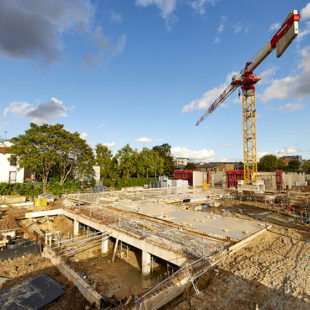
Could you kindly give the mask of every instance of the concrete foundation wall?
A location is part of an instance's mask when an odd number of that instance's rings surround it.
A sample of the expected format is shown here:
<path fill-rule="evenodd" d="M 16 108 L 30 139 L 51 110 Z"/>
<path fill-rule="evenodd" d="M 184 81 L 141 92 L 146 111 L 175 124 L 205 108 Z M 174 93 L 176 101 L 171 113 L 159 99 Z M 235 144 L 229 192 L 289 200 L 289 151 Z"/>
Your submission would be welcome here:
<path fill-rule="evenodd" d="M 226 176 L 226 171 L 224 170 L 222 171 L 218 171 L 212 172 L 212 174 L 214 177 L 214 185 L 222 185 L 222 181 L 224 176 Z"/>
<path fill-rule="evenodd" d="M 265 184 L 265 189 L 268 190 L 276 190 L 276 179 L 275 172 L 258 172 L 258 178 L 259 180 L 263 180 Z"/>
<path fill-rule="evenodd" d="M 61 258 L 56 256 L 53 250 L 48 247 L 44 247 L 44 256 L 50 260 L 54 266 L 56 266 L 63 275 L 70 281 L 74 283 L 85 298 L 91 303 L 95 303 L 98 309 L 99 307 L 100 309 L 102 302 L 102 296 L 98 293 L 83 279 L 71 268 L 66 264 L 65 264 Z"/>
<path fill-rule="evenodd" d="M 193 187 L 199 187 L 203 185 L 201 184 L 206 184 L 207 182 L 207 174 L 206 172 L 194 171 L 193 172 Z"/>
<path fill-rule="evenodd" d="M 306 179 L 306 177 L 304 173 L 291 172 L 283 172 L 282 176 L 283 178 L 283 189 L 291 189 L 293 185 L 294 186 L 299 185 L 305 185 Z M 265 184 L 266 190 L 275 190 L 277 189 L 276 184 L 276 179 L 275 172 L 259 172 L 258 175 L 258 179 L 264 180 Z"/>

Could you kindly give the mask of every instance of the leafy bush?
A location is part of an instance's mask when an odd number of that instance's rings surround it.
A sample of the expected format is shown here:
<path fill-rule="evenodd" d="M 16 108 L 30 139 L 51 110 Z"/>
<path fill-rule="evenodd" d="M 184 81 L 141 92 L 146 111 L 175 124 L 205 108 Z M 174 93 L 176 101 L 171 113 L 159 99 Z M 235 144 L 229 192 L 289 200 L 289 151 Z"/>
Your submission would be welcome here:
<path fill-rule="evenodd" d="M 42 182 L 28 182 L 26 183 L 0 183 L 0 195 L 24 195 L 32 198 L 42 194 L 43 190 L 42 189 Z M 52 180 L 47 184 L 47 192 L 55 195 L 59 195 L 65 192 L 71 192 L 76 191 L 81 189 L 80 183 L 74 180 L 70 180 L 66 181 L 63 185 L 60 185 L 58 181 Z"/>
<path fill-rule="evenodd" d="M 0 183 L 0 195 L 25 195 L 31 197 L 33 197 L 38 195 L 43 192 L 42 191 L 42 187 L 41 183 L 37 182 L 35 183 L 37 184 L 29 183 Z"/>

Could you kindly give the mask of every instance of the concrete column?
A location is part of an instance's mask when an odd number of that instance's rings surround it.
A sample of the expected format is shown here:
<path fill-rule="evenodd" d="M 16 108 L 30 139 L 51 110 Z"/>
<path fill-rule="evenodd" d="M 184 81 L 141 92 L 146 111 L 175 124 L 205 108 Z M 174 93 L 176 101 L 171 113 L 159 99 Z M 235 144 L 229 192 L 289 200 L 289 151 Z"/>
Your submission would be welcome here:
<path fill-rule="evenodd" d="M 109 239 L 105 239 L 107 240 L 103 240 L 102 243 L 102 247 L 101 252 L 105 254 L 108 253 L 108 249 L 109 249 L 108 245 L 109 243 Z"/>
<path fill-rule="evenodd" d="M 79 222 L 76 220 L 74 220 L 74 235 L 79 235 Z"/>
<path fill-rule="evenodd" d="M 149 275 L 151 272 L 151 254 L 150 254 L 144 250 L 142 250 L 142 275 L 145 276 Z"/>

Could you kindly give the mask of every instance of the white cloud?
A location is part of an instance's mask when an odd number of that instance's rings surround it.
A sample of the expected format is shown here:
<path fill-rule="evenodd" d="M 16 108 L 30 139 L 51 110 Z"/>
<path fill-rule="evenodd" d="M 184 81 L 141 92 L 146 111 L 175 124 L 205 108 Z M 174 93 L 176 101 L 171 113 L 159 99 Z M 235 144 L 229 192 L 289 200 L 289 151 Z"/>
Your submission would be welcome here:
<path fill-rule="evenodd" d="M 215 5 L 217 1 L 218 0 L 193 0 L 191 4 L 192 8 L 199 13 L 199 14 L 204 15 L 206 11 L 206 8 L 205 8 L 207 4 Z"/>
<path fill-rule="evenodd" d="M 79 34 L 86 32 L 94 16 L 94 7 L 91 0 L 75 0 L 31 1 L 11 0 L 9 1 L 0 1 L 0 35 L 1 39 L 0 46 L 0 54 L 13 58 L 40 59 L 44 62 L 48 62 L 59 61 L 60 58 L 59 53 L 63 46 L 63 42 L 62 37 L 63 33 L 70 31 Z"/>
<path fill-rule="evenodd" d="M 266 88 L 261 97 L 264 102 L 274 99 L 282 99 L 298 97 L 309 96 L 310 94 L 310 48 L 309 46 L 300 51 L 301 59 L 298 65 L 299 73 L 294 75 L 290 75 L 284 78 L 280 79 L 273 79 L 270 86 Z"/>
<path fill-rule="evenodd" d="M 225 162 L 223 163 L 228 162 L 228 159 L 226 158 L 222 158 L 221 157 L 220 162 Z"/>
<path fill-rule="evenodd" d="M 90 66 L 94 66 L 100 64 L 104 59 L 108 61 L 111 58 L 116 56 L 121 53 L 124 49 L 126 44 L 127 38 L 125 34 L 121 36 L 113 43 L 111 39 L 107 38 L 103 33 L 101 27 L 97 26 L 93 33 L 93 40 L 98 50 L 96 53 L 90 53 L 85 56 L 83 60 L 86 65 Z"/>
<path fill-rule="evenodd" d="M 297 102 L 298 103 L 288 103 L 279 107 L 278 106 L 278 110 L 281 110 L 290 112 L 299 110 L 303 110 L 305 107 L 305 105 Z"/>
<path fill-rule="evenodd" d="M 192 150 L 185 147 L 182 147 L 178 146 L 176 147 L 172 147 L 171 150 L 172 155 L 176 157 L 180 157 L 189 158 L 191 161 L 196 162 L 198 161 L 207 162 L 211 161 L 215 159 L 215 152 L 212 150 L 204 149 L 206 148 L 199 150 Z"/>
<path fill-rule="evenodd" d="M 61 52 L 64 49 L 66 41 L 64 39 L 66 33 L 78 36 L 83 39 L 88 38 L 95 37 L 98 29 L 99 20 L 96 15 L 97 5 L 91 0 L 43 0 L 39 1 L 29 0 L 27 1 L 19 0 L 0 1 L 0 55 L 16 59 L 33 59 L 41 61 L 43 64 L 60 61 L 62 59 Z M 99 48 L 99 52 L 86 55 L 83 60 L 87 64 L 97 64 L 101 62 L 106 53 L 111 57 L 116 55 L 122 51 L 126 42 L 126 36 L 124 35 L 115 40 L 109 39 L 109 42 L 117 41 L 111 45 L 112 49 Z M 113 12 L 110 18 L 115 21 L 121 22 L 123 16 L 119 13 Z"/>
<path fill-rule="evenodd" d="M 232 144 L 228 143 L 226 144 L 222 144 L 221 147 L 224 148 L 228 148 L 232 147 Z"/>
<path fill-rule="evenodd" d="M 114 141 L 112 142 L 106 142 L 102 144 L 108 148 L 112 148 L 115 147 L 116 143 Z"/>
<path fill-rule="evenodd" d="M 309 21 L 305 23 L 304 22 L 302 29 L 300 29 L 299 33 L 296 39 L 299 44 L 304 38 L 306 36 L 310 34 L 310 23 Z"/>
<path fill-rule="evenodd" d="M 116 22 L 120 22 L 118 23 L 122 22 L 122 14 L 117 12 L 112 11 L 110 15 L 111 20 Z"/>
<path fill-rule="evenodd" d="M 271 153 L 265 152 L 258 152 L 257 154 L 257 158 L 258 162 L 263 156 L 270 154 Z"/>
<path fill-rule="evenodd" d="M 226 16 L 222 15 L 221 18 L 220 24 L 217 29 L 217 33 L 222 33 L 224 31 L 225 25 L 225 24 L 227 20 Z"/>
<path fill-rule="evenodd" d="M 275 74 L 278 69 L 279 68 L 275 66 L 273 67 L 272 67 L 266 70 L 261 73 L 261 80 L 258 82 L 261 84 L 270 84 L 271 80 L 271 77 L 275 75 Z"/>
<path fill-rule="evenodd" d="M 142 138 L 137 138 L 136 141 L 142 143 L 148 143 L 152 142 L 152 139 L 147 137 L 140 137 Z"/>
<path fill-rule="evenodd" d="M 98 126 L 98 128 L 101 128 L 105 126 L 103 123 L 100 123 Z"/>
<path fill-rule="evenodd" d="M 33 122 L 40 124 L 41 123 L 47 123 L 54 119 L 54 118 L 61 117 L 66 117 L 69 110 L 69 109 L 64 106 L 62 101 L 61 101 L 56 98 L 52 97 L 49 101 L 44 103 L 40 103 L 35 107 L 33 107 L 28 110 L 24 113 L 24 117 L 28 117 L 33 119 Z"/>
<path fill-rule="evenodd" d="M 242 28 L 242 26 L 240 22 L 239 22 L 233 26 L 234 30 L 234 33 L 237 34 L 240 32 L 241 32 Z"/>
<path fill-rule="evenodd" d="M 136 0 L 136 2 L 135 2 L 137 6 L 147 7 L 151 5 L 154 5 L 160 10 L 162 18 L 167 19 L 173 12 L 176 8 L 176 0 Z"/>
<path fill-rule="evenodd" d="M 310 151 L 302 148 L 294 147 L 285 147 L 285 148 L 275 151 L 274 154 L 279 157 L 286 155 L 291 155 L 303 152 L 307 152 Z"/>
<path fill-rule="evenodd" d="M 230 83 L 232 77 L 235 72 L 228 74 L 226 78 L 226 82 L 204 93 L 202 97 L 198 99 L 192 101 L 187 105 L 183 106 L 182 112 L 186 113 L 195 110 L 207 109 L 217 98 L 225 89 Z"/>
<path fill-rule="evenodd" d="M 217 34 L 214 40 L 215 45 L 220 43 L 220 34 L 224 31 L 225 27 L 225 24 L 227 20 L 226 16 L 222 15 L 221 18 L 220 23 L 217 29 Z"/>
<path fill-rule="evenodd" d="M 17 117 L 21 117 L 22 118 L 27 117 L 32 118 L 32 121 L 38 124 L 43 123 L 47 123 L 55 118 L 60 117 L 66 117 L 69 109 L 64 106 L 62 101 L 61 101 L 56 98 L 52 97 L 49 101 L 44 103 L 40 103 L 35 107 L 26 102 L 19 102 L 17 101 L 11 102 L 9 106 L 4 109 L 3 116 L 6 117 L 9 112 L 13 114 Z"/>
<path fill-rule="evenodd" d="M 9 106 L 4 109 L 3 116 L 6 117 L 9 112 L 13 114 L 18 117 L 23 117 L 25 112 L 30 105 L 30 104 L 24 101 L 18 102 L 20 101 L 14 101 L 9 104 Z"/>
<path fill-rule="evenodd" d="M 242 97 L 240 94 L 240 98 L 239 95 L 237 98 L 233 99 L 233 102 L 240 105 L 242 104 Z M 241 91 L 239 92 L 241 93 Z"/>
<path fill-rule="evenodd" d="M 288 155 L 292 155 L 305 152 L 309 152 L 309 150 L 301 148 L 290 146 L 292 147 L 285 147 L 281 149 L 277 150 L 276 151 L 272 153 L 268 152 L 261 152 L 257 153 L 257 157 L 258 161 L 264 156 L 270 154 L 272 154 L 278 157 L 280 157 Z"/>
<path fill-rule="evenodd" d="M 269 27 L 269 31 L 271 32 L 276 31 L 280 28 L 281 24 L 282 23 L 274 23 Z"/>
<path fill-rule="evenodd" d="M 216 44 L 219 44 L 220 42 L 220 37 L 218 36 L 216 36 L 213 42 Z"/>
<path fill-rule="evenodd" d="M 301 14 L 302 20 L 310 19 L 310 2 L 308 2 L 306 6 L 301 10 Z"/>
<path fill-rule="evenodd" d="M 88 135 L 86 132 L 84 132 L 80 134 L 80 138 L 84 140 L 86 140 L 86 139 Z"/>

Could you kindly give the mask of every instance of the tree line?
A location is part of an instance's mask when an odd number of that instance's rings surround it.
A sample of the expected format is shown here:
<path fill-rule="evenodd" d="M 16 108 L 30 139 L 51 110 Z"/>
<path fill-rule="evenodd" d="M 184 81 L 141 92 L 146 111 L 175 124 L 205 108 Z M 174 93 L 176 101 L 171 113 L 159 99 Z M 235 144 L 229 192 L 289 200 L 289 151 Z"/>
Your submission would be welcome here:
<path fill-rule="evenodd" d="M 171 155 L 171 146 L 165 143 L 159 146 L 155 146 L 151 149 L 144 147 L 140 152 L 136 149 L 132 149 L 128 143 L 113 156 L 112 152 L 105 145 L 97 144 L 95 149 L 96 153 L 96 159 L 97 163 L 100 167 L 100 174 L 104 180 L 109 180 L 113 183 L 119 178 L 124 178 L 128 179 L 132 177 L 136 177 L 138 178 L 143 177 L 148 178 L 152 176 L 156 177 L 161 174 L 170 175 L 174 172 L 174 165 L 173 158 Z"/>
<path fill-rule="evenodd" d="M 171 146 L 168 144 L 163 144 L 159 146 L 155 146 L 151 149 L 143 148 L 140 152 L 136 149 L 132 149 L 128 143 L 114 154 L 107 147 L 102 144 L 97 144 L 94 151 L 80 135 L 78 132 L 72 133 L 65 129 L 63 124 L 50 125 L 46 124 L 38 125 L 31 123 L 29 129 L 23 134 L 11 139 L 12 145 L 6 152 L 17 156 L 19 166 L 27 168 L 36 174 L 36 177 L 42 181 L 43 192 L 46 192 L 48 181 L 52 177 L 58 180 L 60 186 L 69 179 L 76 179 L 80 181 L 91 182 L 94 176 L 94 171 L 93 166 L 100 165 L 100 176 L 104 182 L 109 181 L 109 184 L 114 185 L 119 178 L 143 177 L 156 176 L 160 174 L 172 175 L 174 168 L 173 159 L 171 155 Z"/>
<path fill-rule="evenodd" d="M 270 154 L 263 156 L 259 161 L 258 165 L 258 169 L 259 171 L 263 171 L 272 172 L 276 170 L 282 170 L 288 172 L 305 172 L 306 174 L 310 174 L 310 160 L 305 161 L 301 166 L 301 163 L 297 160 L 293 160 L 289 161 L 288 165 L 286 166 L 283 160 L 282 160 L 274 155 Z"/>

